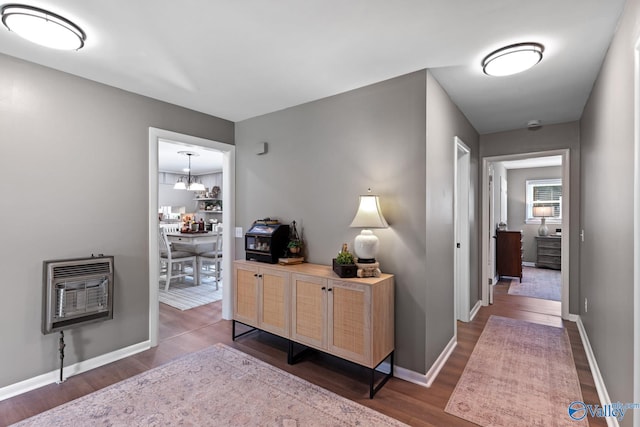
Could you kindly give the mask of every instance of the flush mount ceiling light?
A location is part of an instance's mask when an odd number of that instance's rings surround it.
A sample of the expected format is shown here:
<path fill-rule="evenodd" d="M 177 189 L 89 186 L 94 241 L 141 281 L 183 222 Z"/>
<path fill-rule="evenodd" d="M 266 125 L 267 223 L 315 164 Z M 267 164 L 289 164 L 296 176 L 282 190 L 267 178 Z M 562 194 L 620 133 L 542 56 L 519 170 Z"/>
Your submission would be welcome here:
<path fill-rule="evenodd" d="M 78 50 L 83 47 L 86 36 L 82 29 L 72 22 L 63 17 L 45 10 L 31 6 L 15 4 L 10 4 L 2 7 L 2 22 L 8 29 L 25 39 L 40 45 L 51 48 L 65 50 Z"/>
<path fill-rule="evenodd" d="M 498 49 L 485 57 L 482 61 L 482 65 L 484 73 L 491 76 L 505 76 L 519 73 L 528 69 L 540 62 L 543 56 L 544 46 L 538 43 L 518 43 Z"/>

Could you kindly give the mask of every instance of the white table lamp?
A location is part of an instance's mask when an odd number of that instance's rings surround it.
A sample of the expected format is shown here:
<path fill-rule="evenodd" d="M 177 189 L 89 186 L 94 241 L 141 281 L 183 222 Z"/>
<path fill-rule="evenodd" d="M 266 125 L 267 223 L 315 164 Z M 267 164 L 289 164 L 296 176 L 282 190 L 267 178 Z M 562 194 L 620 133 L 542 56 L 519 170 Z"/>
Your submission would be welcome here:
<path fill-rule="evenodd" d="M 533 209 L 533 217 L 541 217 L 541 224 L 538 230 L 539 236 L 549 236 L 549 231 L 546 225 L 546 217 L 550 217 L 553 216 L 553 207 L 549 206 L 534 206 Z"/>
<path fill-rule="evenodd" d="M 378 238 L 373 233 L 370 228 L 387 228 L 388 224 L 381 212 L 379 204 L 379 199 L 377 195 L 368 194 L 360 196 L 358 211 L 349 227 L 355 227 L 364 228 L 358 236 L 356 236 L 354 243 L 354 250 L 359 263 L 374 263 L 379 244 Z"/>

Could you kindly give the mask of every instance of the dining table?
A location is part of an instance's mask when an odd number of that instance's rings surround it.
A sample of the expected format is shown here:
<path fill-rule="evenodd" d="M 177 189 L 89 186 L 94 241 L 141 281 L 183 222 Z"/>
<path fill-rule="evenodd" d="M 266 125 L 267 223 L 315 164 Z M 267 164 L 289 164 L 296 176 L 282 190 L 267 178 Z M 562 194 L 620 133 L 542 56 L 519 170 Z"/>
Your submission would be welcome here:
<path fill-rule="evenodd" d="M 201 232 L 172 232 L 166 233 L 167 239 L 176 250 L 185 250 L 197 254 L 198 258 L 197 265 L 200 266 L 199 254 L 217 249 L 218 250 L 222 250 L 216 246 L 221 244 L 222 227 L 216 227 L 213 231 Z M 196 284 L 200 285 L 200 274 L 199 267 L 195 267 L 194 276 L 194 280 Z M 219 271 L 219 263 L 216 271 Z M 202 248 L 206 245 L 206 248 Z"/>
<path fill-rule="evenodd" d="M 217 243 L 220 235 L 220 231 L 194 232 L 171 232 L 166 234 L 169 242 L 174 243 L 181 243 L 180 244 L 197 246 L 200 245 L 213 243 Z"/>

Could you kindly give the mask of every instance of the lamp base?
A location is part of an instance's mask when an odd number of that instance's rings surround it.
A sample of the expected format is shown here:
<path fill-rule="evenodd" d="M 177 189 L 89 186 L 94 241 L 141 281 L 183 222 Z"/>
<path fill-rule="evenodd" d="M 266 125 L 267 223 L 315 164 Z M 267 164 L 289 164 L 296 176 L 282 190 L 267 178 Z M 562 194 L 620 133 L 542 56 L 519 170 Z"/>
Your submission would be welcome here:
<path fill-rule="evenodd" d="M 371 230 L 365 229 L 354 238 L 354 251 L 360 263 L 368 263 L 375 262 L 375 256 L 377 253 L 379 242 L 377 236 L 374 235 Z M 374 261 L 367 261 L 372 260 Z"/>
<path fill-rule="evenodd" d="M 374 258 L 357 258 L 357 264 L 371 264 L 376 263 L 376 259 Z"/>
<path fill-rule="evenodd" d="M 549 231 L 547 226 L 546 225 L 546 218 L 543 217 L 541 220 L 541 224 L 538 230 L 538 234 L 543 237 L 549 235 Z"/>

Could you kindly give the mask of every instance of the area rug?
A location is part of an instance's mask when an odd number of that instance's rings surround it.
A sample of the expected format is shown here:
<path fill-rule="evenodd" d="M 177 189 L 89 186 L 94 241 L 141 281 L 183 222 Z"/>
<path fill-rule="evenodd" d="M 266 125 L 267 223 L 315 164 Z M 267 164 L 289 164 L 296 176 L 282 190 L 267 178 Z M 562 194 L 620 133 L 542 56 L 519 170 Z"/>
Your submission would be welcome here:
<path fill-rule="evenodd" d="M 588 426 L 587 420 L 575 421 L 568 416 L 568 406 L 573 402 L 583 400 L 568 335 L 565 329 L 491 315 L 447 404 L 445 412 L 483 426 Z"/>
<path fill-rule="evenodd" d="M 223 285 L 221 283 L 217 291 L 215 282 L 212 278 L 210 281 L 203 280 L 203 283 L 197 286 L 193 284 L 193 282 L 189 280 L 182 282 L 172 282 L 168 291 L 164 291 L 164 282 L 161 282 L 161 286 L 159 290 L 159 301 L 184 311 L 193 308 L 210 303 L 221 300 Z"/>
<path fill-rule="evenodd" d="M 152 426 L 170 425 L 201 426 L 405 426 L 400 422 L 321 388 L 223 344 L 217 344 L 202 351 L 188 355 L 170 363 L 143 373 L 20 422 L 16 426 L 55 426 L 60 427 L 97 426 Z"/>
<path fill-rule="evenodd" d="M 561 272 L 557 270 L 529 267 L 523 267 L 523 273 L 522 284 L 517 280 L 512 280 L 509 287 L 508 294 L 558 301 L 561 301 Z"/>

